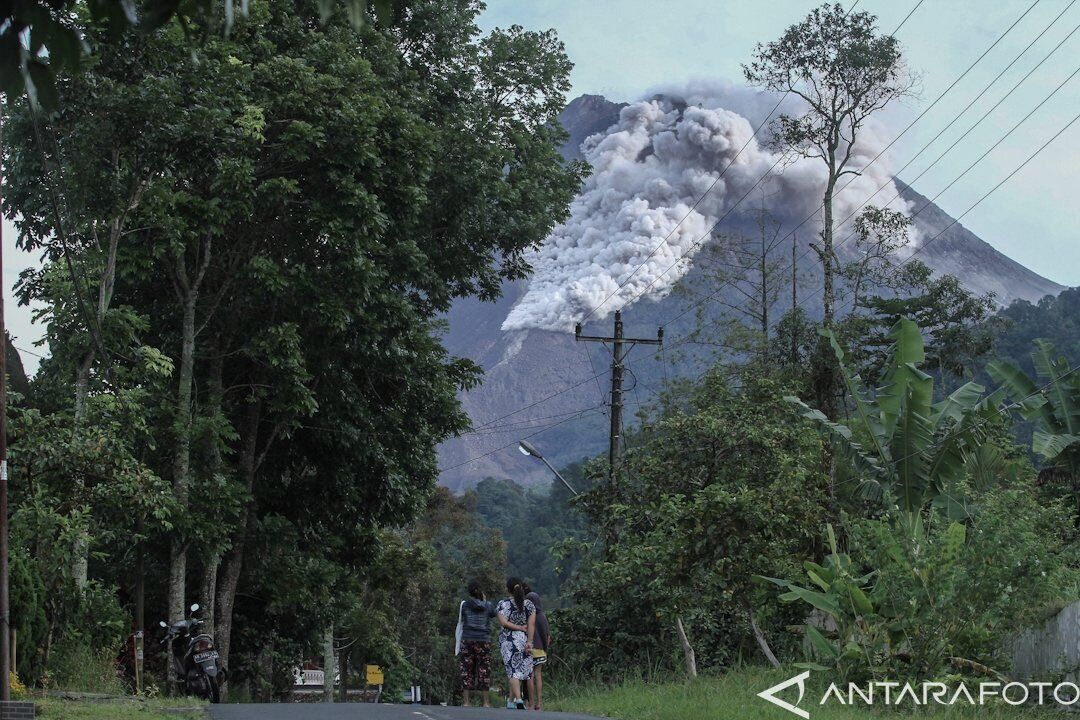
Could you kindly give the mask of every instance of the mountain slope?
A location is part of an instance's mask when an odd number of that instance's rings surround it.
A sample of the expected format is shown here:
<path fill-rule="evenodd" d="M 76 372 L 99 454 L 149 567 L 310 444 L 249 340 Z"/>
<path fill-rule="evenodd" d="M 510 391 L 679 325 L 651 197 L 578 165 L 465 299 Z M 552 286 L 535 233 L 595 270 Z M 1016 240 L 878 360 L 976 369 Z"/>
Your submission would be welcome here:
<path fill-rule="evenodd" d="M 474 433 L 447 442 L 440 448 L 441 482 L 454 489 L 467 488 L 486 476 L 507 477 L 527 483 L 546 478 L 548 471 L 540 463 L 515 451 L 516 440 L 535 434 L 533 441 L 557 467 L 604 451 L 607 445 L 608 418 L 604 415 L 609 385 L 607 350 L 595 344 L 576 343 L 572 334 L 536 330 L 503 332 L 499 325 L 527 288 L 526 281 L 507 284 L 502 298 L 491 304 L 468 299 L 457 302 L 448 315 L 449 330 L 444 340 L 451 353 L 476 360 L 487 372 L 481 386 L 461 396 L 463 405 L 473 419 Z M 937 238 L 920 251 L 919 258 L 937 272 L 955 275 L 973 292 L 992 292 L 1003 305 L 1020 298 L 1034 302 L 1064 289 L 998 252 L 912 188 L 897 180 L 902 197 L 912 203 L 916 226 L 923 238 Z M 664 323 L 669 349 L 659 356 L 652 347 L 638 347 L 629 355 L 625 420 L 631 422 L 635 406 L 648 400 L 667 376 L 696 376 L 709 355 L 709 349 L 684 344 L 674 353 L 676 342 L 700 322 L 709 323 L 722 317 L 719 303 L 703 303 L 700 314 L 690 311 L 669 323 L 702 297 L 703 277 L 693 268 L 672 293 L 660 299 L 646 298 L 623 310 L 626 336 L 654 337 L 658 326 Z M 560 118 L 571 136 L 562 153 L 569 159 L 580 158 L 580 145 L 587 137 L 611 127 L 623 106 L 593 94 L 573 99 Z M 800 260 L 800 306 L 812 315 L 820 315 L 820 272 L 808 247 L 811 231 L 796 240 Z M 754 235 L 757 231 L 752 217 L 735 213 L 717 231 Z M 587 322 L 585 334 L 610 335 L 611 319 Z M 739 304 L 741 297 L 729 288 L 720 292 L 719 300 Z M 791 307 L 780 301 L 778 314 Z M 662 358 L 671 361 L 665 369 Z"/>

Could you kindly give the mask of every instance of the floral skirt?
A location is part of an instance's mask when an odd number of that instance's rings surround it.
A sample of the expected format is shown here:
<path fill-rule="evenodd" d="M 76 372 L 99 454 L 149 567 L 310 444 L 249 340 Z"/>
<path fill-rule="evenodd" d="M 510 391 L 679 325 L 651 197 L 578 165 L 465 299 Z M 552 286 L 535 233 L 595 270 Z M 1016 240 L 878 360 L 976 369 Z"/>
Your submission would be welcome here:
<path fill-rule="evenodd" d="M 533 674 L 533 659 L 531 653 L 524 652 L 527 641 L 527 637 L 524 632 L 516 631 L 510 632 L 502 631 L 500 635 L 500 649 L 507 676 L 509 679 L 528 680 Z"/>
<path fill-rule="evenodd" d="M 463 688 L 467 690 L 488 690 L 491 685 L 490 678 L 491 662 L 490 643 L 482 641 L 462 641 L 459 658 L 460 666 L 460 676 Z"/>

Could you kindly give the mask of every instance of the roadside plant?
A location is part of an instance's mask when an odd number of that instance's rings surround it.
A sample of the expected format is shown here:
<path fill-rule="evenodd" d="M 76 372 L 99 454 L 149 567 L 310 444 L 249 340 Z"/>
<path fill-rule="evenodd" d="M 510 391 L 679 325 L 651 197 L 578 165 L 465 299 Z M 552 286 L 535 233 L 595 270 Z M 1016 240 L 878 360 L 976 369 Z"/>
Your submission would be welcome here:
<path fill-rule="evenodd" d="M 988 423 L 999 418 L 990 398 L 983 398 L 984 387 L 970 381 L 939 402 L 934 403 L 934 377 L 918 368 L 926 359 L 923 337 L 916 323 L 902 318 L 890 331 L 893 344 L 884 369 L 881 386 L 872 392 L 845 365 L 845 353 L 830 330 L 823 331 L 839 362 L 841 375 L 855 408 L 848 423 L 832 422 L 822 411 L 811 408 L 794 396 L 785 398 L 802 410 L 802 416 L 814 422 L 850 463 L 858 481 L 857 494 L 863 498 L 884 503 L 886 510 L 895 510 L 907 515 L 906 526 L 913 529 L 917 526 L 917 514 L 931 504 L 955 519 L 965 519 L 973 511 L 967 481 L 974 479 L 977 485 L 993 479 L 993 473 L 980 473 L 972 478 L 971 467 L 981 457 L 980 448 L 988 439 Z"/>
<path fill-rule="evenodd" d="M 1075 597 L 1075 552 L 1067 545 L 1067 521 L 1059 506 L 1042 504 L 1025 488 L 994 488 L 979 496 L 979 513 L 963 522 L 951 520 L 942 513 L 929 511 L 919 515 L 917 529 L 906 527 L 904 517 L 854 520 L 846 523 L 848 552 L 840 552 L 832 526 L 827 531 L 830 552 L 820 564 L 804 562 L 805 576 L 798 580 L 761 578 L 785 589 L 778 599 L 803 607 L 805 643 L 810 657 L 803 667 L 827 669 L 844 682 L 877 679 L 922 681 L 979 670 L 990 673 L 1007 671 L 1009 637 Z"/>
<path fill-rule="evenodd" d="M 1037 339 L 1031 355 L 1037 375 L 1034 381 L 1012 362 L 997 360 L 989 363 L 987 369 L 992 378 L 1003 386 L 1022 418 L 1034 425 L 1031 448 L 1046 464 L 1040 473 L 1040 481 L 1063 485 L 1068 488 L 1075 506 L 1080 507 L 1080 374 L 1070 367 L 1066 358 L 1057 354 L 1052 344 L 1045 340 Z"/>

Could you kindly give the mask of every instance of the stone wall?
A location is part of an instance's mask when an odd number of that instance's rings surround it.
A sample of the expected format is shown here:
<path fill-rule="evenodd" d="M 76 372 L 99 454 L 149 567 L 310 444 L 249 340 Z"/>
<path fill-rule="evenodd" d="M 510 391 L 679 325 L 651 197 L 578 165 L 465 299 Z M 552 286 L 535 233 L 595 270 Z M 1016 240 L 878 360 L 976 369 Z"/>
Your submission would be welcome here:
<path fill-rule="evenodd" d="M 11 701 L 0 701 L 0 720 L 34 720 L 35 714 L 35 708 L 33 702 Z"/>

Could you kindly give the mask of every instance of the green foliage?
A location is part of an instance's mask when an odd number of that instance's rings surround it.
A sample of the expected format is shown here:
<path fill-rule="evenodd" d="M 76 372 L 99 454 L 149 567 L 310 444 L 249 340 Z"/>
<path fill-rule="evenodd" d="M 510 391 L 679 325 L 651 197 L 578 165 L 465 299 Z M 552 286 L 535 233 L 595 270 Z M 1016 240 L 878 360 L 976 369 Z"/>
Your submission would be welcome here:
<path fill-rule="evenodd" d="M 0 17 L 0 89 L 10 98 L 25 93 L 45 112 L 55 112 L 63 106 L 56 86 L 57 77 L 63 73 L 77 72 L 94 46 L 83 39 L 73 19 L 108 29 L 114 41 L 130 30 L 142 33 L 151 33 L 173 20 L 194 46 L 196 37 L 216 33 L 228 36 L 238 13 L 248 15 L 249 0 L 222 0 L 220 6 L 216 0 L 151 0 L 139 4 L 117 0 L 91 0 L 83 4 L 72 0 L 62 0 L 58 2 L 22 2 L 9 4 Z M 391 26 L 400 4 L 397 0 L 325 0 L 319 0 L 317 6 L 319 20 L 325 23 L 343 7 L 350 23 L 355 27 L 363 25 L 371 10 L 382 26 Z"/>
<path fill-rule="evenodd" d="M 850 362 L 859 367 L 859 372 L 868 383 L 876 382 L 884 371 L 892 343 L 891 330 L 901 319 L 909 319 L 919 326 L 924 336 L 926 359 L 923 368 L 950 386 L 957 379 L 972 379 L 992 348 L 993 334 L 988 321 L 997 304 L 991 294 L 978 296 L 968 291 L 955 276 L 937 275 L 917 259 L 901 265 L 884 285 L 889 291 L 871 294 L 859 300 L 867 311 L 846 316 L 838 329 L 839 337 L 849 341 Z"/>
<path fill-rule="evenodd" d="M 1044 340 L 1036 340 L 1031 356 L 1037 375 L 1038 385 L 1013 363 L 1003 360 L 992 361 L 987 368 L 990 375 L 1005 387 L 1014 407 L 1021 417 L 1033 425 L 1032 451 L 1046 463 L 1040 478 L 1058 486 L 1064 486 L 1073 498 L 1074 504 L 1080 503 L 1080 376 L 1064 357 L 1057 354 L 1052 344 Z"/>
<path fill-rule="evenodd" d="M 545 708 L 621 720 L 705 720 L 745 718 L 773 720 L 792 716 L 784 710 L 770 706 L 756 694 L 789 678 L 795 673 L 789 666 L 774 670 L 755 666 L 743 666 L 716 677 L 702 677 L 693 682 L 665 677 L 640 676 L 636 669 L 628 669 L 623 678 L 611 685 L 596 685 L 585 682 L 554 683 L 550 690 L 545 685 Z M 1049 716 L 1046 708 L 1008 705 L 1000 702 L 974 706 L 962 703 L 950 706 L 923 706 L 915 714 L 905 710 L 869 711 L 863 704 L 843 705 L 833 701 L 823 705 L 816 704 L 833 678 L 826 678 L 824 674 L 812 673 L 807 682 L 807 694 L 801 705 L 816 720 L 864 720 L 881 717 L 917 717 L 932 720 L 1037 720 Z M 792 702 L 797 692 L 785 698 Z"/>
<path fill-rule="evenodd" d="M 672 667 L 678 662 L 673 622 L 681 616 L 701 667 L 723 667 L 759 652 L 750 625 L 750 611 L 772 641 L 777 629 L 797 619 L 750 578 L 756 574 L 785 576 L 814 554 L 817 530 L 826 516 L 825 480 L 820 443 L 810 430 L 786 420 L 781 385 L 759 376 L 755 384 L 736 394 L 712 374 L 695 396 L 693 405 L 645 426 L 626 458 L 628 476 L 615 492 L 601 485 L 582 500 L 596 528 L 615 540 L 578 569 L 573 609 L 556 617 L 563 649 L 582 669 L 608 676 L 631 663 Z"/>
<path fill-rule="evenodd" d="M 841 366 L 842 376 L 855 407 L 849 423 L 832 422 L 820 411 L 811 409 L 794 396 L 788 398 L 840 448 L 860 479 L 859 490 L 864 497 L 884 501 L 886 506 L 914 516 L 930 503 L 945 509 L 953 518 L 962 519 L 970 512 L 963 488 L 969 466 L 987 436 L 984 426 L 998 417 L 991 403 L 982 397 L 983 387 L 969 382 L 938 403 L 933 402 L 934 378 L 917 367 L 926 359 L 921 332 L 915 323 L 904 318 L 894 326 L 891 336 L 893 344 L 879 387 L 873 394 L 866 390 L 859 376 L 851 374 L 844 366 L 845 355 L 832 333 L 826 333 Z"/>
<path fill-rule="evenodd" d="M 565 588 L 582 555 L 577 544 L 591 537 L 585 517 L 575 504 L 568 490 L 555 478 L 548 487 L 525 488 L 512 481 L 486 478 L 464 496 L 473 502 L 484 524 L 499 531 L 507 547 L 507 574 L 524 578 L 541 595 L 546 612 L 563 606 L 567 600 Z M 589 485 L 582 464 L 575 464 L 560 471 L 577 490 L 586 491 Z"/>
<path fill-rule="evenodd" d="M 780 600 L 801 603 L 812 620 L 804 627 L 814 666 L 824 664 L 846 681 L 861 681 L 868 678 L 915 681 L 938 678 L 964 669 L 970 661 L 1004 670 L 1009 661 L 1007 637 L 1041 618 L 1046 607 L 1069 598 L 1077 578 L 1072 551 L 1067 547 L 1068 523 L 1058 507 L 1041 505 L 1027 489 L 992 489 L 980 495 L 980 512 L 964 525 L 935 512 L 916 518 L 917 528 L 910 527 L 906 518 L 854 520 L 850 525 L 848 554 L 839 551 L 829 526 L 831 552 L 821 564 L 805 563 L 807 581 L 765 578 L 787 589 Z"/>
<path fill-rule="evenodd" d="M 91 573 L 130 606 L 137 549 L 146 555 L 147 620 L 162 615 L 165 567 L 187 548 L 186 599 L 217 605 L 219 642 L 227 639 L 233 612 L 240 630 L 231 677 L 265 687 L 287 681 L 293 665 L 329 623 L 347 615 L 378 553 L 357 550 L 388 539 L 381 528 L 408 523 L 429 500 L 438 470 L 436 445 L 468 426 L 456 394 L 478 381 L 479 367 L 449 355 L 439 340 L 441 315 L 458 296 L 498 297 L 503 280 L 524 277 L 527 252 L 563 217 L 583 172 L 557 155 L 565 133 L 555 121 L 565 102 L 570 65 L 555 34 L 513 27 L 481 36 L 475 22 L 481 3 L 413 1 L 389 17 L 389 2 L 377 2 L 379 23 L 312 22 L 335 8 L 334 3 L 268 1 L 231 20 L 195 13 L 192 26 L 206 34 L 196 46 L 175 26 L 138 36 L 113 35 L 87 15 L 68 17 L 94 51 L 81 73 L 59 77 L 57 112 L 45 117 L 32 102 L 12 96 L 5 108 L 5 213 L 16 220 L 22 246 L 43 253 L 46 266 L 22 277 L 21 299 L 42 304 L 52 357 L 42 365 L 12 458 L 27 471 L 16 510 L 35 514 L 34 543 L 51 539 L 45 588 L 62 579 L 88 543 Z M 429 537 L 418 557 L 429 567 L 453 546 Z M 367 4 L 349 2 L 351 19 L 358 22 Z M 400 651 L 389 659 L 429 667 Z"/>

